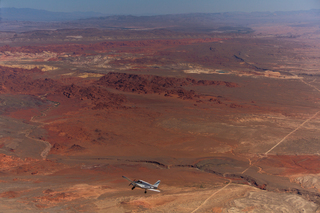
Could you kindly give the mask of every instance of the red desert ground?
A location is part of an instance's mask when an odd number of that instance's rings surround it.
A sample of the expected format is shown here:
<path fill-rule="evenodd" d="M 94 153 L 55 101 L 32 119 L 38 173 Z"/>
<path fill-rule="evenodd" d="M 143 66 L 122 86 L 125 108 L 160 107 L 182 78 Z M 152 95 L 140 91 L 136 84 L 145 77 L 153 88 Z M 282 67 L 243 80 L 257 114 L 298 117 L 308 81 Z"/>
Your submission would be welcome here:
<path fill-rule="evenodd" d="M 237 21 L 248 21 L 243 15 L 234 13 L 235 24 L 231 26 L 228 19 L 203 18 L 200 13 L 192 15 L 187 19 L 182 15 L 162 17 L 175 22 L 158 22 L 154 17 L 134 23 L 128 19 L 99 19 L 82 20 L 85 27 L 80 26 L 81 21 L 48 23 L 2 22 L 5 31 L 0 31 L 0 173 L 0 212 L 193 212 L 320 212 L 320 79 L 319 70 L 320 46 L 319 15 L 315 15 L 316 23 L 306 19 L 303 23 L 287 20 L 292 16 L 288 13 L 276 19 L 267 16 L 256 21 L 246 22 L 246 27 L 241 27 Z M 133 180 L 141 179 L 152 184 L 161 179 L 160 193 L 131 187 L 123 175 Z M 196 24 L 198 20 L 206 20 L 202 26 Z M 299 16 L 311 17 L 304 13 Z"/>

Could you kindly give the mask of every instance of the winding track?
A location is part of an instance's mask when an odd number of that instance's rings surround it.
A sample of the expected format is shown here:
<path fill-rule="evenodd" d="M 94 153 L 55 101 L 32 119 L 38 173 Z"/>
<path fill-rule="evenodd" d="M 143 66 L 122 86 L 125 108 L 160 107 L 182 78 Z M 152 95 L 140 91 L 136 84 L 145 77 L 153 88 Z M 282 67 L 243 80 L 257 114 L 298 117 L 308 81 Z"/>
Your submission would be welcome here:
<path fill-rule="evenodd" d="M 218 193 L 229 186 L 232 182 L 233 181 L 229 180 L 229 183 L 223 187 L 216 191 L 211 195 L 202 203 L 194 210 L 190 213 L 194 213 L 198 210 L 210 199 L 216 194 Z"/>
<path fill-rule="evenodd" d="M 295 132 L 299 129 L 305 124 L 315 117 L 317 116 L 320 111 L 319 111 L 317 112 L 313 115 L 313 116 L 306 120 L 295 129 L 284 137 L 282 140 L 278 142 L 278 143 L 265 153 L 265 155 L 266 155 L 275 148 L 279 145 L 289 136 Z"/>
<path fill-rule="evenodd" d="M 52 147 L 52 146 L 48 141 L 36 139 L 29 136 L 32 131 L 32 129 L 24 135 L 26 136 L 25 137 L 29 138 L 29 139 L 37 141 L 45 144 L 46 146 L 44 150 L 40 153 L 40 156 L 45 160 L 50 151 Z M 34 116 L 29 120 L 32 122 L 42 124 L 37 128 L 42 127 L 45 125 L 48 124 L 40 121 L 35 120 L 35 117 L 44 117 L 47 115 L 44 113 L 50 110 L 55 107 L 59 106 L 60 103 L 57 102 L 53 102 L 54 104 L 50 106 L 46 109 L 43 111 L 42 111 L 40 116 Z M 39 98 L 48 100 L 45 98 L 46 94 L 42 96 Z M 50 102 L 52 102 L 51 100 Z"/>
<path fill-rule="evenodd" d="M 282 138 L 279 142 L 270 149 L 264 153 L 264 155 L 268 155 L 268 153 L 274 149 L 279 145 L 288 137 L 299 129 L 311 120 L 317 116 L 320 112 L 320 111 L 317 111 L 316 113 L 302 123 L 295 129 Z M 225 186 L 221 188 L 217 191 L 216 191 L 212 194 L 204 201 L 195 209 L 190 213 L 194 213 L 196 212 L 209 200 L 215 195 L 222 191 L 226 188 L 231 184 L 231 180 L 229 180 L 230 182 Z M 300 79 L 303 83 L 315 89 L 319 92 L 320 92 L 320 90 L 316 87 L 306 82 L 302 79 Z M 253 166 L 253 164 L 250 164 L 250 166 L 244 170 L 241 174 L 244 174 L 247 170 Z"/>
<path fill-rule="evenodd" d="M 32 129 L 26 133 L 25 136 L 26 138 L 36 141 L 43 143 L 47 146 L 45 148 L 40 154 L 40 156 L 45 160 L 50 151 L 52 147 L 52 145 L 47 141 L 33 138 L 29 136 L 32 131 Z"/>

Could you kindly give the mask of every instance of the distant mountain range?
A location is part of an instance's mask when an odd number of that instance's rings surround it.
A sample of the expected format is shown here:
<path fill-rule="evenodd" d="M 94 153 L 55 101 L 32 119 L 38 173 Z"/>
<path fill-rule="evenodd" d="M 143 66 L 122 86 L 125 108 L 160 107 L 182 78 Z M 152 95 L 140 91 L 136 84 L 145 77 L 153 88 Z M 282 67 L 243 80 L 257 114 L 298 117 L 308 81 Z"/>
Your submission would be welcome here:
<path fill-rule="evenodd" d="M 40 22 L 62 21 L 68 21 L 82 19 L 97 17 L 106 16 L 106 14 L 99 13 L 93 12 L 54 12 L 43 10 L 34 9 L 26 8 L 1 8 L 1 13 L 0 13 L 2 21 L 28 21 L 37 22 L 42 21 Z"/>
<path fill-rule="evenodd" d="M 44 10 L 29 9 L 25 8 L 21 9 L 13 8 L 1 8 L 1 14 L 0 31 L 9 31 L 22 32 L 36 30 L 74 29 L 81 29 L 92 28 L 108 30 L 161 30 L 165 29 L 170 31 L 206 33 L 248 33 L 252 32 L 251 26 L 256 24 L 279 23 L 302 27 L 307 26 L 319 26 L 320 20 L 320 10 L 318 9 L 304 11 L 276 12 L 236 12 L 214 13 L 201 13 L 179 14 L 134 16 L 132 15 L 110 15 L 93 12 L 52 12 Z"/>
<path fill-rule="evenodd" d="M 58 22 L 71 21 L 82 19 L 89 19 L 98 21 L 118 23 L 125 22 L 137 23 L 153 21 L 154 22 L 162 21 L 170 19 L 171 20 L 186 22 L 213 21 L 219 21 L 245 22 L 249 24 L 251 23 L 263 21 L 272 22 L 285 21 L 296 21 L 300 19 L 302 21 L 308 21 L 320 17 L 320 10 L 318 9 L 304 11 L 268 12 L 253 12 L 249 13 L 243 12 L 208 13 L 177 14 L 159 15 L 131 16 L 133 15 L 113 15 L 94 12 L 54 12 L 43 10 L 24 8 L 1 8 L 0 16 L 3 21 L 20 21 L 43 22 L 50 22 L 54 21 Z"/>

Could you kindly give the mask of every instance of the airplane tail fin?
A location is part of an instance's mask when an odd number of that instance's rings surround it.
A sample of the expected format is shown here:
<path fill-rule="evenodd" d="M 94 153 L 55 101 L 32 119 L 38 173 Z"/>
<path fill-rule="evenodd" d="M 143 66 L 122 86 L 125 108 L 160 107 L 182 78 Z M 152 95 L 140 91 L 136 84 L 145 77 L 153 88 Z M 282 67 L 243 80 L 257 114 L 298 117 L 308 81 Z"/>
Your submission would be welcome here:
<path fill-rule="evenodd" d="M 153 186 L 157 188 L 159 186 L 160 182 L 160 180 L 158 180 Z"/>

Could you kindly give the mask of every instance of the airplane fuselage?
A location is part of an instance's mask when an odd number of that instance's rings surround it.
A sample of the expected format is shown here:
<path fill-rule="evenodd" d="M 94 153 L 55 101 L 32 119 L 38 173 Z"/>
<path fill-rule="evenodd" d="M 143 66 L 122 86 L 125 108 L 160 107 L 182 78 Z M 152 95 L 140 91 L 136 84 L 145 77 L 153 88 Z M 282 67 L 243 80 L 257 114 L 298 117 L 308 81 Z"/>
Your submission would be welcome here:
<path fill-rule="evenodd" d="M 138 187 L 144 189 L 146 194 L 147 190 L 158 192 L 160 192 L 160 190 L 158 190 L 158 187 L 160 183 L 160 180 L 158 180 L 155 184 L 151 184 L 147 182 L 142 180 L 134 181 L 131 180 L 124 176 L 121 176 L 126 179 L 130 182 L 129 186 L 132 185 L 132 190 L 136 187 Z"/>
<path fill-rule="evenodd" d="M 136 186 L 137 186 L 143 189 L 156 189 L 158 188 L 153 186 L 153 185 L 142 180 L 137 180 L 139 181 L 134 181 Z"/>

